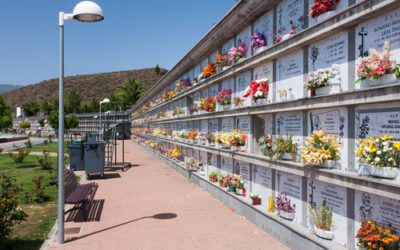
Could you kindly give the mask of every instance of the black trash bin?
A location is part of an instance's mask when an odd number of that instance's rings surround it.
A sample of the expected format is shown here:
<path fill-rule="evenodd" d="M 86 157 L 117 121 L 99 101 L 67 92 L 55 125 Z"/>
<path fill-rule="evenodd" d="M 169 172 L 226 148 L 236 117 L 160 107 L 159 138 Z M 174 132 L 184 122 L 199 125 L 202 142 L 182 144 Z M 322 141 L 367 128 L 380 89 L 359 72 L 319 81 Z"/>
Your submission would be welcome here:
<path fill-rule="evenodd" d="M 84 143 L 83 142 L 84 152 L 84 158 L 85 170 L 87 179 L 89 179 L 92 174 L 100 174 L 102 178 L 104 177 L 105 157 L 105 142 L 101 141 L 88 141 Z"/>
<path fill-rule="evenodd" d="M 70 169 L 74 171 L 81 171 L 85 170 L 84 159 L 84 153 L 83 146 L 82 142 L 78 141 L 74 141 L 76 142 L 73 142 L 68 146 L 70 159 Z"/>

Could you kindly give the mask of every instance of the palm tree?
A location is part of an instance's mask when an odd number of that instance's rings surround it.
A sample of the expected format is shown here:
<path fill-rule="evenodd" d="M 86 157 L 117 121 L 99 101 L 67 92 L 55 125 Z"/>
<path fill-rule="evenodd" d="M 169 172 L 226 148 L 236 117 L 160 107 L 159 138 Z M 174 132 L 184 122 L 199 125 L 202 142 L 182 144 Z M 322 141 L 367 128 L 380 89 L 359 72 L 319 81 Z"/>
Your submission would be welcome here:
<path fill-rule="evenodd" d="M 22 105 L 23 111 L 24 109 L 24 114 L 28 117 L 32 116 L 36 116 L 37 114 L 40 110 L 40 105 L 35 101 L 30 101 Z"/>
<path fill-rule="evenodd" d="M 88 103 L 89 108 L 90 112 L 99 112 L 100 105 L 99 102 L 98 98 L 93 98 L 89 100 Z"/>
<path fill-rule="evenodd" d="M 54 106 L 53 108 L 53 105 L 51 101 L 44 101 L 41 105 L 41 107 L 45 115 L 50 115 L 53 110 Z"/>
<path fill-rule="evenodd" d="M 146 89 L 144 85 L 140 83 L 140 81 L 135 79 L 131 79 L 119 88 L 119 92 L 121 99 L 123 108 L 125 109 L 130 106 L 133 106 L 140 98 L 145 93 Z"/>
<path fill-rule="evenodd" d="M 71 90 L 68 95 L 67 97 L 66 104 L 66 109 L 68 113 L 76 113 L 80 111 L 80 109 L 82 98 L 79 92 L 75 90 Z"/>

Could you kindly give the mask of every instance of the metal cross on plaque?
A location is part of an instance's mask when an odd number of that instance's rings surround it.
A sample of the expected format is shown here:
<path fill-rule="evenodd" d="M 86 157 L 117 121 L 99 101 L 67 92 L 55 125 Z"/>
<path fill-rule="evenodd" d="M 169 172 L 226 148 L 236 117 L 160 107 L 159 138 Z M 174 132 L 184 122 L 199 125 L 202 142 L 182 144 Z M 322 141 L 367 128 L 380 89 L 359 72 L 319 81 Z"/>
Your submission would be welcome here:
<path fill-rule="evenodd" d="M 358 48 L 360 53 L 359 56 L 361 57 L 365 57 L 369 55 L 368 49 L 366 52 L 365 49 L 365 36 L 369 35 L 368 34 L 368 32 L 364 29 L 366 28 L 362 27 L 360 33 L 359 31 L 358 35 L 361 36 L 361 43 L 359 47 Z"/>

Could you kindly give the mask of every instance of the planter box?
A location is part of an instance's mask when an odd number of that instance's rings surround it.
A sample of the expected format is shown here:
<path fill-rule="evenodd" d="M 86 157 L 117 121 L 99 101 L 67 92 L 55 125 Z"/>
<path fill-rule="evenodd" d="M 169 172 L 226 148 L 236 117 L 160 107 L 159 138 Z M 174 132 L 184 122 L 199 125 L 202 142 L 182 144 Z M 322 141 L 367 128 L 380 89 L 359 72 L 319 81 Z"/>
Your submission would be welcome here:
<path fill-rule="evenodd" d="M 261 198 L 253 198 L 252 201 L 252 205 L 261 205 Z"/>
<path fill-rule="evenodd" d="M 237 152 L 246 152 L 247 150 L 247 146 L 231 146 L 231 150 Z"/>
<path fill-rule="evenodd" d="M 267 97 L 263 98 L 262 98 L 254 100 L 253 103 L 254 106 L 259 105 L 266 105 L 267 103 Z"/>
<path fill-rule="evenodd" d="M 373 87 L 383 86 L 391 84 L 396 83 L 398 80 L 394 74 L 388 74 L 376 80 L 372 80 L 368 79 L 362 81 L 359 86 L 360 89 L 364 89 L 368 88 Z"/>
<path fill-rule="evenodd" d="M 222 111 L 231 110 L 232 106 L 231 108 L 231 104 L 227 104 L 229 105 L 220 105 L 220 107 Z"/>
<path fill-rule="evenodd" d="M 236 188 L 236 194 L 241 195 L 239 196 L 243 196 L 243 189 L 240 189 Z"/>
<path fill-rule="evenodd" d="M 283 154 L 281 159 L 287 161 L 293 161 L 294 160 L 291 154 L 287 153 L 285 153 Z"/>
<path fill-rule="evenodd" d="M 399 168 L 387 167 L 378 167 L 367 165 L 363 165 L 365 173 L 370 176 L 388 179 L 396 179 L 399 173 Z"/>
<path fill-rule="evenodd" d="M 320 229 L 316 227 L 314 227 L 314 231 L 317 236 L 324 239 L 328 240 L 332 240 L 334 237 L 334 232 L 332 231 L 327 231 Z"/>
<path fill-rule="evenodd" d="M 335 160 L 325 160 L 321 166 L 319 167 L 323 168 L 332 169 L 336 167 L 337 161 Z"/>
<path fill-rule="evenodd" d="M 263 52 L 263 51 L 267 50 L 267 46 L 265 46 L 258 48 L 254 48 L 254 54 L 258 54 Z"/>
<path fill-rule="evenodd" d="M 340 82 L 338 83 L 330 83 L 329 86 L 322 87 L 315 90 L 315 95 L 317 96 L 328 95 L 341 92 L 341 86 Z"/>
<path fill-rule="evenodd" d="M 293 220 L 295 216 L 295 213 L 288 213 L 283 211 L 279 211 L 279 216 L 282 218 L 289 220 Z"/>
<path fill-rule="evenodd" d="M 319 15 L 319 16 L 316 17 L 316 21 L 319 23 L 324 21 L 332 17 L 336 14 L 334 10 L 330 10 L 332 11 L 329 11 Z"/>
<path fill-rule="evenodd" d="M 216 177 L 212 178 L 214 177 L 209 177 L 209 181 L 213 183 L 214 183 L 218 182 L 218 178 Z"/>
<path fill-rule="evenodd" d="M 236 192 L 236 187 L 232 186 L 234 187 L 229 187 L 228 185 L 228 192 Z"/>

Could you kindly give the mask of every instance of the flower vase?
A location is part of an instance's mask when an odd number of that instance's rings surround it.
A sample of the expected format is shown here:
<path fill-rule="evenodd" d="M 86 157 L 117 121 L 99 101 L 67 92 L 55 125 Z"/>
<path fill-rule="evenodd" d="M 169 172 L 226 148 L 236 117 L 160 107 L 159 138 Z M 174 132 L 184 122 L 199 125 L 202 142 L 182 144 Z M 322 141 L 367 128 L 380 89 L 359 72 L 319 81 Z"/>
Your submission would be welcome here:
<path fill-rule="evenodd" d="M 254 50 L 254 54 L 258 54 L 261 53 L 267 49 L 267 46 L 262 46 L 264 47 L 255 48 Z"/>
<path fill-rule="evenodd" d="M 264 98 L 260 98 L 256 99 L 253 101 L 253 105 L 263 105 L 267 104 L 267 99 L 266 97 Z"/>
<path fill-rule="evenodd" d="M 282 154 L 282 155 L 281 159 L 287 161 L 293 161 L 293 158 L 291 154 L 289 153 L 286 153 Z"/>
<path fill-rule="evenodd" d="M 221 105 L 222 109 L 222 111 L 232 110 L 231 109 L 231 104 L 226 104 L 228 105 Z"/>
<path fill-rule="evenodd" d="M 222 66 L 222 71 L 225 71 L 229 69 L 231 67 L 229 66 L 224 66 L 223 68 Z"/>
<path fill-rule="evenodd" d="M 236 192 L 236 187 L 234 186 L 228 186 L 228 192 Z"/>
<path fill-rule="evenodd" d="M 368 174 L 367 175 L 374 177 L 389 179 L 396 179 L 399 173 L 399 168 L 391 167 L 377 167 L 370 165 L 364 165 L 363 171 Z"/>
<path fill-rule="evenodd" d="M 328 240 L 332 240 L 334 237 L 334 232 L 332 231 L 328 231 L 320 229 L 314 226 L 314 230 L 315 234 L 316 235 L 321 238 L 324 239 Z"/>
<path fill-rule="evenodd" d="M 241 195 L 239 196 L 243 196 L 243 189 L 239 188 L 236 188 L 236 194 Z"/>
<path fill-rule="evenodd" d="M 310 97 L 315 97 L 316 95 L 316 91 L 314 90 L 310 90 Z"/>
<path fill-rule="evenodd" d="M 322 14 L 321 14 L 316 17 L 316 21 L 319 23 L 324 21 L 332 17 L 336 14 L 334 10 L 331 10 L 326 12 Z"/>
<path fill-rule="evenodd" d="M 341 86 L 340 82 L 331 82 L 333 83 L 329 83 L 329 85 L 324 87 L 317 88 L 315 91 L 315 95 L 317 96 L 328 95 L 341 92 Z"/>
<path fill-rule="evenodd" d="M 323 168 L 332 169 L 336 167 L 337 161 L 335 160 L 324 160 L 322 164 L 321 163 L 321 168 Z"/>
<path fill-rule="evenodd" d="M 256 198 L 252 198 L 252 205 L 261 205 L 261 198 L 257 197 Z"/>
<path fill-rule="evenodd" d="M 359 86 L 360 89 L 364 89 L 372 87 L 376 87 L 383 86 L 387 85 L 392 84 L 398 81 L 398 80 L 394 74 L 389 74 L 385 75 L 376 80 L 364 79 L 366 80 L 361 81 L 360 85 Z"/>
<path fill-rule="evenodd" d="M 283 211 L 279 211 L 279 215 L 280 217 L 285 219 L 288 220 L 293 220 L 295 216 L 295 213 L 290 213 Z"/>
<path fill-rule="evenodd" d="M 214 183 L 218 182 L 218 178 L 216 176 L 214 177 L 209 177 L 209 181 L 213 183 Z"/>

